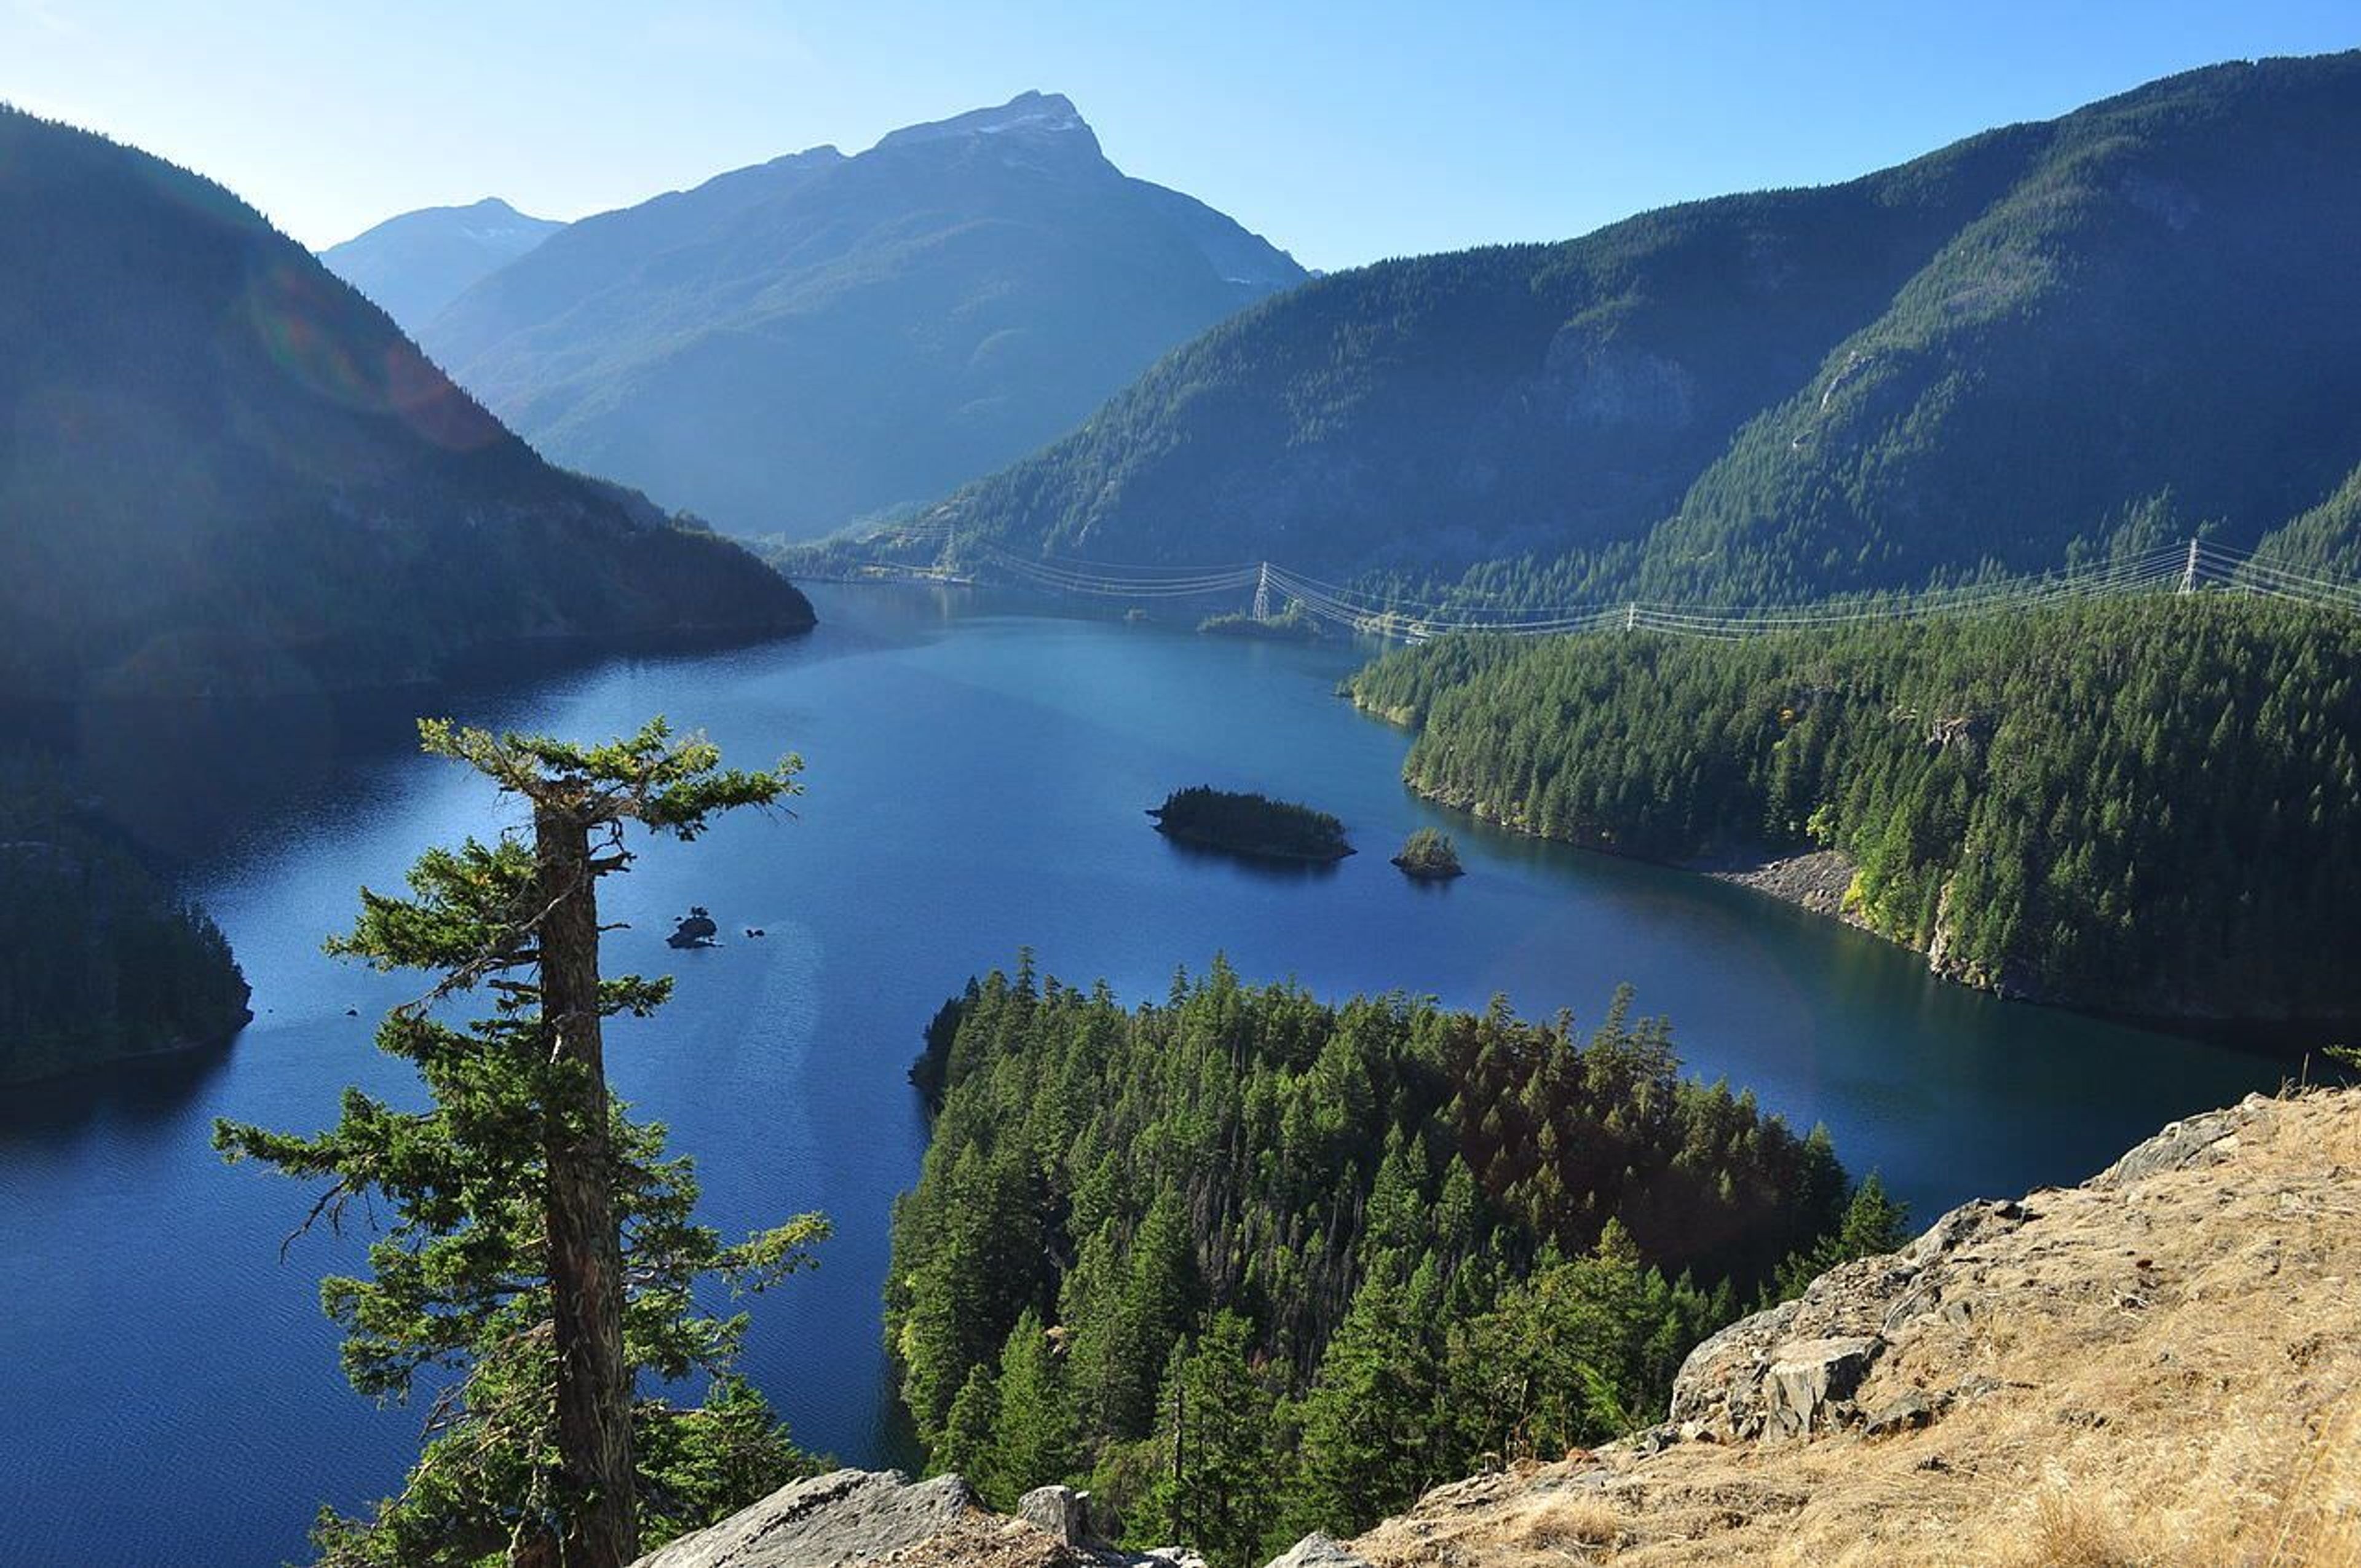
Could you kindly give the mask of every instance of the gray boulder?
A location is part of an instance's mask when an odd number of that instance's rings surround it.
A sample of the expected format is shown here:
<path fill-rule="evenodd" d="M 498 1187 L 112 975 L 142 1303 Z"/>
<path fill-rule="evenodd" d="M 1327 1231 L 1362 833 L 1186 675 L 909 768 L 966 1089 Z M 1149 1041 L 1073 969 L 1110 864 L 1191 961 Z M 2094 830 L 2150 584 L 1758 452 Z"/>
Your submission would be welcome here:
<path fill-rule="evenodd" d="M 1266 1568 L 1372 1568 L 1367 1561 L 1324 1533 L 1316 1532 L 1305 1537 L 1285 1553 L 1269 1563 Z"/>
<path fill-rule="evenodd" d="M 846 1469 L 792 1484 L 717 1525 L 683 1538 L 641 1560 L 635 1568 L 855 1568 L 947 1533 L 983 1510 L 973 1490 L 957 1475 L 915 1484 L 901 1473 Z"/>
<path fill-rule="evenodd" d="M 1038 1527 L 1063 1545 L 1082 1545 L 1088 1537 L 1087 1497 L 1061 1485 L 1041 1486 L 1022 1496 L 1016 1504 L 1016 1517 Z"/>
<path fill-rule="evenodd" d="M 2268 1115 L 2272 1103 L 2258 1094 L 2251 1094 L 2238 1105 L 2173 1122 L 2132 1149 L 2088 1184 L 2102 1190 L 2118 1190 L 2153 1175 L 2168 1171 L 2206 1168 L 2230 1159 L 2241 1146 L 2241 1135 L 2258 1116 Z"/>
<path fill-rule="evenodd" d="M 1873 1336 L 1840 1336 L 1787 1343 L 1774 1349 L 1763 1380 L 1768 1431 L 1778 1436 L 1799 1436 L 1830 1421 L 1833 1406 L 1852 1397 L 1883 1342 Z"/>
<path fill-rule="evenodd" d="M 1919 1392 L 1912 1389 L 1892 1398 L 1869 1416 L 1862 1428 L 1864 1434 L 1872 1438 L 1888 1436 L 1929 1426 L 1938 1415 L 1934 1404 Z"/>

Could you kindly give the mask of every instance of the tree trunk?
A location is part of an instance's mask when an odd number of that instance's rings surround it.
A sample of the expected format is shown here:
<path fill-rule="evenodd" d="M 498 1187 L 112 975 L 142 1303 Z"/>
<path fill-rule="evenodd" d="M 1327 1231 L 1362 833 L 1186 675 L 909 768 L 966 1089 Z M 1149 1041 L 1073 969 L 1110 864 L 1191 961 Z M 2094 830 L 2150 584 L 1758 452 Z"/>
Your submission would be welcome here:
<path fill-rule="evenodd" d="M 620 1241 L 613 1214 L 609 1107 L 604 1071 L 598 995 L 598 929 L 587 825 L 569 812 L 544 806 L 535 814 L 536 850 L 545 915 L 539 940 L 542 1002 L 554 1061 L 572 1070 L 557 1073 L 545 1123 L 548 1244 L 556 1368 L 555 1405 L 563 1568 L 622 1568 L 639 1554 L 631 1421 L 632 1386 L 622 1342 L 622 1276 Z"/>

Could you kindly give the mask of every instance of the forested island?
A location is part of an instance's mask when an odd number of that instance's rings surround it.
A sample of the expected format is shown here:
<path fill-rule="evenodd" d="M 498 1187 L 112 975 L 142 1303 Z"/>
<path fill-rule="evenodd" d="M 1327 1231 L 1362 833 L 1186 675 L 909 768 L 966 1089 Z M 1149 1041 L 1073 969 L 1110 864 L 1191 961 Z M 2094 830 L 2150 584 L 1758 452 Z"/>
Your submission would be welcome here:
<path fill-rule="evenodd" d="M 224 1042 L 248 1020 L 248 988 L 220 931 L 202 912 L 181 903 L 119 836 L 80 805 L 56 771 L 36 762 L 0 760 L 0 883 L 7 892 L 0 900 L 0 1084 L 55 1075 L 121 1058 Z"/>
<path fill-rule="evenodd" d="M 1257 793 L 1220 791 L 1207 786 L 1193 786 L 1173 792 L 1161 806 L 1148 812 L 1160 832 L 1178 840 L 1251 859 L 1320 863 L 1333 862 L 1355 853 L 1338 817 L 1301 804 L 1276 800 Z"/>
<path fill-rule="evenodd" d="M 1421 828 L 1411 834 L 1391 863 L 1414 880 L 1426 881 L 1450 880 L 1464 873 L 1453 838 L 1433 828 Z"/>
<path fill-rule="evenodd" d="M 1353 677 L 1350 693 L 1362 707 L 1420 729 L 1404 775 L 1420 794 L 1529 833 L 1660 861 L 1834 850 L 1847 870 L 1842 911 L 1866 927 L 1925 952 L 1939 973 L 2003 993 L 2145 1015 L 2312 1020 L 2361 1016 L 2361 977 L 2347 951 L 2361 847 L 2356 738 L 2361 731 L 2361 622 L 2341 610 L 2210 594 L 2086 603 L 1988 618 L 1875 624 L 1722 642 L 1614 634 L 1540 641 L 1454 638 L 1387 656 Z"/>
<path fill-rule="evenodd" d="M 905 1398 L 936 1469 L 957 1469 L 1004 1507 L 1030 1486 L 1084 1478 L 1135 1541 L 1188 1539 L 1222 1568 L 1254 1563 L 1313 1528 L 1348 1533 L 1493 1454 L 1557 1454 L 1624 1431 L 1661 1407 L 1684 1353 L 1781 1277 L 1892 1245 L 1901 1216 L 1872 1180 L 1852 1194 L 1825 1134 L 1797 1135 L 1744 1094 L 1682 1079 L 1664 1022 L 1632 1018 L 1627 992 L 1586 1038 L 1567 1017 L 1526 1024 L 1500 999 L 1484 1013 L 1455 1013 L 1398 995 L 1323 1003 L 1290 986 L 1249 987 L 1218 959 L 1202 979 L 1177 978 L 1165 1003 L 1127 1010 L 1109 990 L 996 971 L 941 1009 L 913 1077 L 941 1095 L 919 1186 L 897 1203 L 885 1324 Z"/>

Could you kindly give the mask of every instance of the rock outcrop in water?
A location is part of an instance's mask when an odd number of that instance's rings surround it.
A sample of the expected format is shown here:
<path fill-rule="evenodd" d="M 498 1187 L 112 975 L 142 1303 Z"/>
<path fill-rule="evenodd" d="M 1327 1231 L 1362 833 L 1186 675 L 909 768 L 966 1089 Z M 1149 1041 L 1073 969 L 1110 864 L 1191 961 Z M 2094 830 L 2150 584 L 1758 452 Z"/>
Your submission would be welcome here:
<path fill-rule="evenodd" d="M 667 945 L 675 948 L 701 948 L 717 946 L 718 926 L 704 906 L 693 906 L 688 916 L 677 922 L 675 930 L 666 938 Z"/>

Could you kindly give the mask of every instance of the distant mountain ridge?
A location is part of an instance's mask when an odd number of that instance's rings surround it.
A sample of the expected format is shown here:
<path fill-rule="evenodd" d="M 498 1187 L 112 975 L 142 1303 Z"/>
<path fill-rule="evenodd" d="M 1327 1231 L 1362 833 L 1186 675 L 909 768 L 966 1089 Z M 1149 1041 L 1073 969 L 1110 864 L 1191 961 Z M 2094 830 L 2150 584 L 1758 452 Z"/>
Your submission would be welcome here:
<path fill-rule="evenodd" d="M 133 148 L 10 110 L 0 110 L 0 702 L 71 703 L 93 696 L 238 696 L 377 687 L 437 678 L 462 663 L 521 644 L 594 650 L 703 637 L 760 635 L 810 625 L 811 608 L 792 587 L 730 543 L 640 518 L 601 488 L 552 468 L 426 362 L 388 318 L 224 188 Z"/>
<path fill-rule="evenodd" d="M 1175 352 L 1057 443 L 923 514 L 930 529 L 1027 554 L 1190 565 L 1269 557 L 1301 570 L 1556 604 L 1611 596 L 1742 604 L 1923 585 L 1985 571 L 2026 572 L 2206 531 L 2305 569 L 2360 566 L 2361 328 L 2346 260 L 2361 245 L 2361 53 L 2218 66 L 2168 79 L 2048 123 L 2007 126 L 1845 185 L 1730 196 L 1649 213 L 1575 240 L 1390 261 L 1316 280 L 1243 313 Z"/>
<path fill-rule="evenodd" d="M 474 283 L 536 247 L 565 225 L 562 222 L 525 215 L 498 197 L 489 197 L 468 205 L 420 209 L 388 219 L 355 237 L 319 252 L 321 261 L 380 307 L 414 337 L 423 324 Z"/>
<path fill-rule="evenodd" d="M 1004 104 L 895 132 L 854 157 L 826 146 L 720 175 L 694 189 L 577 222 L 469 290 L 419 332 L 427 352 L 551 458 L 639 486 L 734 531 L 809 535 L 937 496 L 1049 442 L 1178 343 L 1306 275 L 1286 254 L 1198 201 L 1121 174 L 1069 99 L 1028 92 Z"/>

